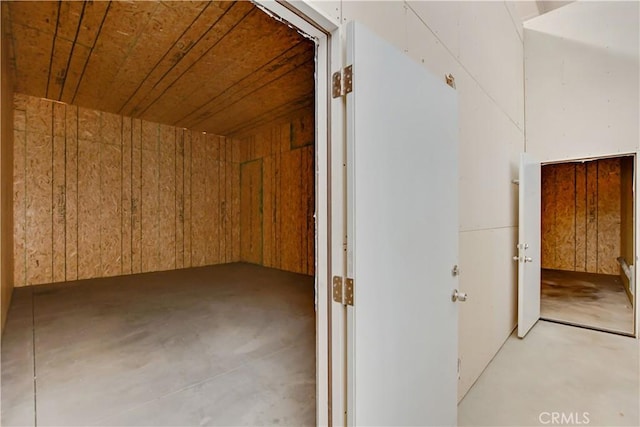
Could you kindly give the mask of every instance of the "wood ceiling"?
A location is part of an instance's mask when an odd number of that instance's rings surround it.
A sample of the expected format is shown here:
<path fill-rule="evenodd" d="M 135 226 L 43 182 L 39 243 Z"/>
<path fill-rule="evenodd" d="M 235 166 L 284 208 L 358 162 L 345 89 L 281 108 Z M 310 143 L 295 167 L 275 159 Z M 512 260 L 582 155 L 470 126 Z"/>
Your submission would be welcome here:
<path fill-rule="evenodd" d="M 252 127 L 290 114 L 298 110 L 314 107 L 314 44 L 294 30 L 270 17 L 250 2 L 208 1 L 83 1 L 15 1 L 2 4 L 12 44 L 11 58 L 17 92 L 108 112 L 224 135 L 232 135 Z"/>

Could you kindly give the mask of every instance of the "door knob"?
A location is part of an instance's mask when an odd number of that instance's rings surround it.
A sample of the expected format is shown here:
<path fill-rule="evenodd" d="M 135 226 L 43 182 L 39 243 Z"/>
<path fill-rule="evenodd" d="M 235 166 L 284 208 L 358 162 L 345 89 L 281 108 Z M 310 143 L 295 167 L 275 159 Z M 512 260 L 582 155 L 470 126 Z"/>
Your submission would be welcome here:
<path fill-rule="evenodd" d="M 513 256 L 513 260 L 516 261 L 520 261 L 520 257 L 518 256 Z"/>
<path fill-rule="evenodd" d="M 532 258 L 530 257 L 524 257 L 524 262 L 532 262 Z"/>
<path fill-rule="evenodd" d="M 462 292 L 460 292 L 456 289 L 455 289 L 452 295 L 452 301 L 455 302 L 457 301 L 464 302 L 467 300 L 467 294 Z"/>

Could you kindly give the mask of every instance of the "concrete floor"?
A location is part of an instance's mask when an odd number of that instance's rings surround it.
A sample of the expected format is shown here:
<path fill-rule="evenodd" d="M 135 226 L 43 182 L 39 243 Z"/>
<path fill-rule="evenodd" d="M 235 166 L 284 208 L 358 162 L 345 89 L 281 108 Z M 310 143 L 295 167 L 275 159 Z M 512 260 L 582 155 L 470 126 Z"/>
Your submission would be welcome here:
<path fill-rule="evenodd" d="M 512 335 L 459 405 L 458 420 L 460 426 L 526 426 L 549 425 L 554 412 L 559 413 L 557 420 L 573 418 L 573 422 L 565 422 L 564 425 L 617 426 L 639 426 L 640 388 L 639 346 L 638 339 L 543 321 L 539 321 L 523 340 Z M 586 411 L 589 422 L 584 417 Z"/>
<path fill-rule="evenodd" d="M 230 264 L 217 266 L 79 282 L 68 285 L 54 285 L 15 289 L 2 344 L 2 425 L 62 425 L 313 425 L 315 421 L 315 326 L 313 278 L 245 264 Z"/>
<path fill-rule="evenodd" d="M 610 331 L 633 334 L 634 330 L 633 308 L 619 276 L 567 271 L 551 270 L 543 269 L 541 273 L 541 318 Z"/>

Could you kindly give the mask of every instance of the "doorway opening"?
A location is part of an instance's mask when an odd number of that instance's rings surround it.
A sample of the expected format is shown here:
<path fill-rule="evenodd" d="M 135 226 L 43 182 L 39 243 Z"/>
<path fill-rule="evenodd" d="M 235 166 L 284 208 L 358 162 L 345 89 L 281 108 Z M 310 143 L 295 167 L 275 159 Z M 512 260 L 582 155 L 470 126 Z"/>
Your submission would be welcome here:
<path fill-rule="evenodd" d="M 326 423 L 327 367 L 327 317 L 326 290 L 328 233 L 326 64 L 327 36 L 311 38 L 248 2 L 37 3 L 3 6 L 6 35 L 14 42 L 14 155 L 16 288 L 3 343 L 4 392 L 12 386 L 4 378 L 15 378 L 7 407 L 17 411 L 2 411 L 5 423 L 100 424 L 168 422 L 179 425 L 216 421 L 222 424 L 279 422 L 297 424 Z M 14 363 L 5 363 L 5 350 L 20 350 L 29 347 L 30 359 L 15 351 Z M 232 392 L 247 397 L 244 403 L 228 405 Z M 46 55 L 35 55 L 34 45 L 48 50 Z M 91 50 L 80 43 L 90 37 Z M 72 39 L 60 33 L 71 30 Z"/>
<path fill-rule="evenodd" d="M 593 159 L 562 163 L 547 164 L 542 166 L 541 247 L 541 282 L 540 315 L 542 319 L 593 329 L 634 336 L 635 257 L 634 206 L 634 155 L 616 157 Z"/>

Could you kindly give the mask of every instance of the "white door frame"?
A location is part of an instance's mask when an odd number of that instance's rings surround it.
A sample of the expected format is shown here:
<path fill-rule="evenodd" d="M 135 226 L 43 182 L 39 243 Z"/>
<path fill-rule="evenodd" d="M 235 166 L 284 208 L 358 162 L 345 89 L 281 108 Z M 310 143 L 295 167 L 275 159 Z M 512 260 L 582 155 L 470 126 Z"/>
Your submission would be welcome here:
<path fill-rule="evenodd" d="M 316 142 L 315 146 L 316 220 L 316 271 L 315 275 L 316 297 L 316 424 L 320 426 L 344 426 L 346 417 L 345 406 L 345 348 L 346 307 L 332 303 L 332 294 L 329 288 L 333 276 L 345 277 L 346 255 L 343 246 L 345 239 L 345 198 L 344 183 L 345 175 L 344 102 L 341 98 L 333 99 L 331 95 L 330 78 L 333 71 L 342 68 L 343 53 L 339 23 L 307 3 L 300 1 L 252 0 L 260 7 L 275 18 L 296 28 L 313 39 L 317 45 L 315 75 L 316 94 L 315 111 Z"/>
<path fill-rule="evenodd" d="M 573 163 L 591 161 L 602 159 L 633 156 L 634 158 L 633 192 L 634 222 L 633 226 L 634 230 L 634 255 L 635 257 L 633 271 L 634 288 L 633 301 L 634 318 L 633 335 L 636 339 L 640 339 L 640 334 L 637 332 L 640 324 L 640 311 L 637 307 L 638 301 L 638 271 L 639 273 L 638 263 L 640 259 L 638 252 L 640 245 L 640 231 L 638 226 L 640 223 L 640 213 L 639 198 L 637 194 L 638 185 L 640 182 L 640 151 L 634 151 L 630 152 L 624 152 L 607 154 L 591 157 L 567 158 L 555 160 L 550 160 L 541 162 L 542 167 L 548 165 L 566 163 Z"/>

